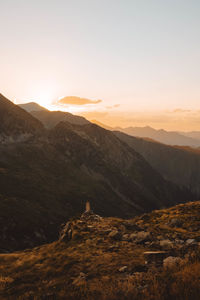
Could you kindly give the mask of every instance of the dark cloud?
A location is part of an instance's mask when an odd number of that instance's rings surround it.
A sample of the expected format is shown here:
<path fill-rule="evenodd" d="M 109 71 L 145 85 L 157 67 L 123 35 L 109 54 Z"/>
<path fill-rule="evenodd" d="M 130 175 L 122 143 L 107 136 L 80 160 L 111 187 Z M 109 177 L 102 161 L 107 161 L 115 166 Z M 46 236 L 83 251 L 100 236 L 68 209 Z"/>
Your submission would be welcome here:
<path fill-rule="evenodd" d="M 102 102 L 102 100 L 91 100 L 86 98 L 82 98 L 74 96 L 69 96 L 65 97 L 57 101 L 57 104 L 66 105 L 82 105 L 93 104 L 97 104 Z"/>

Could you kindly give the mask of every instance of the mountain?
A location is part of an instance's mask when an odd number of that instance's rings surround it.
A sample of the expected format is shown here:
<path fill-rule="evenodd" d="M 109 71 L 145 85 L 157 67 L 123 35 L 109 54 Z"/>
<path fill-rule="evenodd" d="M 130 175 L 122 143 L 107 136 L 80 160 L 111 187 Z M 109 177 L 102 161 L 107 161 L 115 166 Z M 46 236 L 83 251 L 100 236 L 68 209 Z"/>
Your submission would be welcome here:
<path fill-rule="evenodd" d="M 165 145 L 154 141 L 150 141 L 140 138 L 133 137 L 125 134 L 121 132 L 114 132 L 116 136 L 126 143 L 145 158 L 147 162 L 149 162 L 153 168 L 157 170 L 165 179 L 175 183 L 181 187 L 185 187 L 188 188 L 200 198 L 200 152 L 199 150 L 186 147 L 174 147 Z"/>
<path fill-rule="evenodd" d="M 188 132 L 180 132 L 180 134 L 194 139 L 200 140 L 200 131 L 192 131 Z"/>
<path fill-rule="evenodd" d="M 66 112 L 58 111 L 52 111 L 45 110 L 41 111 L 32 111 L 30 112 L 32 115 L 33 116 L 43 123 L 43 125 L 47 128 L 52 128 L 62 121 L 66 121 L 72 124 L 76 124 L 80 125 L 89 124 L 90 122 L 83 117 L 74 115 L 70 113 Z"/>
<path fill-rule="evenodd" d="M 44 111 L 48 110 L 38 104 L 34 102 L 28 102 L 30 103 L 21 104 L 17 105 L 28 112 L 35 111 Z"/>
<path fill-rule="evenodd" d="M 0 143 L 4 142 L 19 141 L 29 138 L 34 135 L 36 135 L 40 134 L 43 129 L 43 125 L 36 119 L 21 108 L 16 105 L 15 105 L 1 94 L 0 95 Z"/>
<path fill-rule="evenodd" d="M 200 140 L 199 136 L 200 136 L 198 132 L 188 133 L 181 133 L 174 131 L 167 131 L 162 129 L 158 130 L 155 129 L 149 126 L 143 127 L 130 127 L 124 128 L 118 127 L 112 128 L 106 125 L 95 120 L 91 121 L 97 124 L 102 127 L 109 130 L 120 131 L 129 135 L 137 137 L 149 138 L 164 144 L 171 145 L 185 146 L 198 147 L 200 146 Z"/>
<path fill-rule="evenodd" d="M 90 122 L 83 117 L 71 114 L 71 113 L 59 111 L 50 111 L 41 106 L 36 103 L 32 102 L 24 104 L 20 104 L 19 106 L 28 112 L 35 118 L 39 120 L 46 128 L 52 128 L 62 121 L 66 121 L 73 124 L 83 125 L 85 124 L 89 124 Z"/>
<path fill-rule="evenodd" d="M 199 256 L 200 226 L 200 202 L 177 205 L 169 209 L 165 209 L 142 215 L 130 220 L 115 218 L 105 218 L 92 213 L 84 214 L 79 218 L 75 218 L 65 225 L 60 239 L 48 244 L 24 251 L 0 255 L 0 294 L 2 299 L 78 299 L 83 300 L 88 299 L 108 300 L 113 299 L 167 300 L 188 299 L 199 300 L 200 286 L 200 260 Z"/>
<path fill-rule="evenodd" d="M 7 105 L 4 114 L 10 117 L 4 125 L 4 130 L 9 127 L 19 115 L 23 121 L 22 132 L 32 124 L 39 130 L 39 135 L 35 134 L 32 138 L 16 143 L 0 144 L 0 225 L 1 251 L 21 249 L 54 240 L 61 223 L 82 211 L 86 200 L 90 200 L 96 212 L 104 216 L 131 217 L 140 213 L 168 206 L 193 199 L 193 195 L 185 189 L 181 189 L 167 181 L 144 160 L 142 156 L 112 133 L 94 124 L 76 125 L 65 122 L 60 123 L 50 130 L 45 130 L 40 122 L 23 110 L 6 100 Z"/>

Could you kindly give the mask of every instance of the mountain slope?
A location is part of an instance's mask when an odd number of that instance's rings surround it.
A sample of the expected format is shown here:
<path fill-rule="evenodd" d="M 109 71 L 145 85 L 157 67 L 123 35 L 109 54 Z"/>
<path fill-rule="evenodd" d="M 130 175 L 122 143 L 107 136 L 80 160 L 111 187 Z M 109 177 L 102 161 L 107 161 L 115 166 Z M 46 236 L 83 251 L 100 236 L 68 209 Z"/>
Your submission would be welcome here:
<path fill-rule="evenodd" d="M 34 102 L 28 102 L 30 103 L 19 104 L 18 106 L 27 111 L 27 112 L 36 111 L 43 111 L 47 110 L 47 109 Z"/>
<path fill-rule="evenodd" d="M 76 124 L 80 125 L 89 124 L 90 122 L 83 117 L 74 115 L 70 113 L 66 112 L 58 111 L 52 111 L 44 110 L 42 111 L 31 111 L 32 116 L 36 118 L 43 123 L 44 126 L 49 129 L 52 128 L 62 121 L 66 121 L 72 124 Z"/>
<path fill-rule="evenodd" d="M 143 156 L 152 166 L 155 169 L 166 179 L 177 184 L 188 188 L 199 197 L 200 195 L 200 152 L 185 148 L 169 146 L 152 141 L 147 140 L 130 136 L 120 132 L 115 132 L 115 135 Z"/>
<path fill-rule="evenodd" d="M 16 105 L 15 105 L 1 94 L 0 95 L 0 142 L 2 142 L 9 139 L 9 138 L 16 139 L 25 138 L 26 136 L 30 136 L 40 134 L 40 133 L 43 129 L 43 125 L 36 119 L 21 108 Z"/>

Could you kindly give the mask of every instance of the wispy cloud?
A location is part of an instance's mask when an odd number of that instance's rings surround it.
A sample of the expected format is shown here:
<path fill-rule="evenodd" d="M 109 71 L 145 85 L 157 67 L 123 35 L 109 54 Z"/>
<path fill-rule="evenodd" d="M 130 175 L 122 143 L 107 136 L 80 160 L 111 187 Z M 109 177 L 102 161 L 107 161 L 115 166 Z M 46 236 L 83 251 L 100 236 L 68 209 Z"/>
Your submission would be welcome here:
<path fill-rule="evenodd" d="M 91 100 L 86 98 L 82 98 L 74 96 L 69 96 L 62 98 L 57 101 L 57 104 L 64 105 L 83 105 L 94 104 L 98 104 L 102 102 L 102 100 Z"/>

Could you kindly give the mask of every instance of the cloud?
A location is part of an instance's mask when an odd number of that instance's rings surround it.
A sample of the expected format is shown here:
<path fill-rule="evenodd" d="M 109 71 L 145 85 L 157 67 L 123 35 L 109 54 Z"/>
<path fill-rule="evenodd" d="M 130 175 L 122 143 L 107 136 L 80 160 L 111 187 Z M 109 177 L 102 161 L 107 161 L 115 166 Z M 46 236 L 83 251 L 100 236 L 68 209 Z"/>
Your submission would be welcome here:
<path fill-rule="evenodd" d="M 111 109 L 116 108 L 120 106 L 120 104 L 116 104 L 111 106 L 106 106 L 106 109 Z"/>
<path fill-rule="evenodd" d="M 102 102 L 102 100 L 91 100 L 86 98 L 82 98 L 74 96 L 68 96 L 58 100 L 57 103 L 57 104 L 64 105 L 84 105 L 93 104 L 97 104 Z"/>

